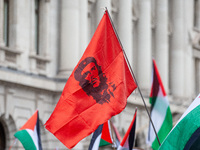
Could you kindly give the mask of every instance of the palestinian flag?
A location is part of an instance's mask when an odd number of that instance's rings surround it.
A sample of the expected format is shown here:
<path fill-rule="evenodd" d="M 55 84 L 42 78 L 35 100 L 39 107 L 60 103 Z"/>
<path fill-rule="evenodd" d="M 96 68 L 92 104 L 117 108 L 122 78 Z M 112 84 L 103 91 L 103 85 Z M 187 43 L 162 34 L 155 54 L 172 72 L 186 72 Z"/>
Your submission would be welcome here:
<path fill-rule="evenodd" d="M 33 115 L 14 135 L 22 144 L 25 149 L 26 150 L 42 150 L 42 148 L 40 136 L 39 118 L 39 114 L 38 109 Z"/>
<path fill-rule="evenodd" d="M 95 131 L 93 135 L 89 146 L 89 150 L 98 150 L 99 148 L 99 147 L 113 144 L 113 141 L 111 131 L 111 127 L 109 119 L 107 122 L 99 126 Z"/>
<path fill-rule="evenodd" d="M 151 118 L 153 122 L 160 141 L 162 143 L 165 138 L 172 128 L 173 121 L 172 120 L 172 115 L 170 109 L 169 104 L 164 87 L 156 65 L 155 60 L 153 60 L 153 77 L 151 91 L 150 95 L 151 111 Z M 148 134 L 148 138 L 147 140 L 148 142 L 154 150 L 156 150 L 159 148 L 159 144 L 154 131 L 151 123 L 150 122 Z"/>
<path fill-rule="evenodd" d="M 137 109 L 138 108 L 136 108 L 134 116 L 132 121 L 124 137 L 117 150 L 132 150 L 133 148 L 135 136 L 136 121 Z"/>
<path fill-rule="evenodd" d="M 113 147 L 118 148 L 120 144 L 121 138 L 121 137 L 117 129 L 112 122 L 110 122 L 113 130 L 113 135 L 114 133 L 113 138 L 114 142 L 113 145 L 114 143 Z"/>
<path fill-rule="evenodd" d="M 162 144 L 159 150 L 173 149 L 184 150 L 199 150 L 200 148 L 200 93 L 188 108 L 179 120 L 175 126 L 172 130 L 168 135 Z"/>

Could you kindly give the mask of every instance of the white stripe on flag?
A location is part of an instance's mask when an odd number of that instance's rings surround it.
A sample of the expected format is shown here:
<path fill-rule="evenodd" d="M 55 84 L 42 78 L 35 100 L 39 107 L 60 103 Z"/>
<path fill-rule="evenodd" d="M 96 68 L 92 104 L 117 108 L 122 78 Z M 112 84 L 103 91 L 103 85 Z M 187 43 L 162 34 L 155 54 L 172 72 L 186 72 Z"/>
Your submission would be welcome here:
<path fill-rule="evenodd" d="M 177 122 L 175 126 L 172 128 L 175 128 L 178 123 L 189 113 L 199 105 L 200 105 L 200 101 L 198 100 L 200 97 L 200 93 L 191 104 L 184 113 L 181 117 Z M 172 130 L 171 129 L 171 131 L 172 131 Z"/>
<path fill-rule="evenodd" d="M 181 117 L 177 123 L 178 125 L 178 122 L 184 118 L 187 114 L 199 105 L 200 105 L 200 101 L 197 99 L 200 97 L 200 93 L 197 97 L 188 108 Z"/>
<path fill-rule="evenodd" d="M 30 130 L 31 129 L 26 129 L 27 133 L 28 132 L 32 139 L 37 149 L 38 150 L 39 150 L 38 143 L 38 136 L 36 128 L 36 127 L 35 125 L 34 131 Z"/>
<path fill-rule="evenodd" d="M 169 107 L 169 103 L 167 99 L 167 96 L 163 96 L 163 94 L 160 85 L 159 88 L 158 96 L 155 103 L 151 113 L 151 118 L 154 124 L 155 128 L 157 132 L 159 131 L 164 121 L 168 107 Z M 152 125 L 150 123 L 150 131 L 149 131 L 151 136 L 148 142 L 152 143 L 155 140 L 156 136 L 153 129 Z"/>
<path fill-rule="evenodd" d="M 100 134 L 99 135 L 96 139 L 93 145 L 92 150 L 98 150 L 99 149 L 99 145 L 101 138 L 102 133 Z"/>

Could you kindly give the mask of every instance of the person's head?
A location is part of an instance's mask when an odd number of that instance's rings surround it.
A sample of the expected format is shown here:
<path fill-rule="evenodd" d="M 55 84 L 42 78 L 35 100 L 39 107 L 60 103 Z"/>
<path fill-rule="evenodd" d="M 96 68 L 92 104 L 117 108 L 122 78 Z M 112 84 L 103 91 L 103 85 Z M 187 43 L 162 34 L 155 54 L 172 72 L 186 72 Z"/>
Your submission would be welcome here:
<path fill-rule="evenodd" d="M 82 88 L 87 94 L 87 95 L 91 95 L 98 103 L 102 98 L 101 94 L 102 90 L 104 90 L 108 88 L 108 86 L 106 82 L 107 80 L 106 75 L 105 77 L 102 71 L 101 66 L 98 65 L 94 57 L 87 57 L 81 62 L 80 63 L 74 73 L 74 76 L 77 81 L 79 81 L 79 84 Z"/>

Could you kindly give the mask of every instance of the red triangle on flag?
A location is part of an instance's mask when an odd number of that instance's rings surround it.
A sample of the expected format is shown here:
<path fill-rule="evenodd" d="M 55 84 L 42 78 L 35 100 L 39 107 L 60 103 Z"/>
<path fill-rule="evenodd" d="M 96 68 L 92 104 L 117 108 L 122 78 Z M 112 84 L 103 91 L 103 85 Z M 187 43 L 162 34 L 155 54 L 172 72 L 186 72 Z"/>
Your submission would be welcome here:
<path fill-rule="evenodd" d="M 34 130 L 34 129 L 36 125 L 38 114 L 38 110 L 36 110 L 36 112 L 31 116 L 32 117 L 28 119 L 28 121 L 18 130 L 29 129 Z"/>
<path fill-rule="evenodd" d="M 102 131 L 102 134 L 101 139 L 102 139 L 111 144 L 113 143 L 112 139 L 111 134 L 109 123 L 109 121 L 105 122 L 107 123 L 104 123 Z"/>

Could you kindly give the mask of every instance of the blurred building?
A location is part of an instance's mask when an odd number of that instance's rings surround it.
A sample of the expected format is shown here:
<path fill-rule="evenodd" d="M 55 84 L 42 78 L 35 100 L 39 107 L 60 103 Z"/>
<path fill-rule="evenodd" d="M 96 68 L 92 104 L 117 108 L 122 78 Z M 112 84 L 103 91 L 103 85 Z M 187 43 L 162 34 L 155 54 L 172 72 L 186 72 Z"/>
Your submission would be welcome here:
<path fill-rule="evenodd" d="M 63 149 L 67 148 L 42 126 L 49 117 L 53 110 L 60 96 L 67 79 L 83 53 L 89 42 L 104 12 L 104 8 L 107 7 L 109 11 L 122 44 L 130 63 L 148 107 L 149 106 L 148 98 L 151 86 L 152 58 L 155 58 L 169 100 L 174 122 L 176 122 L 188 106 L 200 91 L 200 0 L 91 0 L 0 0 L 0 149 L 7 149 L 12 145 L 15 150 L 23 149 L 19 141 L 14 144 L 14 134 L 30 117 L 37 109 L 39 110 L 41 127 L 42 145 L 45 150 L 52 150 L 56 148 Z M 136 146 L 145 149 L 149 149 L 146 142 L 149 120 L 141 98 L 136 89 L 129 98 L 126 109 L 120 114 L 112 118 L 122 137 L 126 131 L 132 119 L 136 107 L 138 107 L 138 113 L 136 131 Z M 91 136 L 88 136 L 79 143 L 74 149 L 79 150 L 88 149 Z"/>

